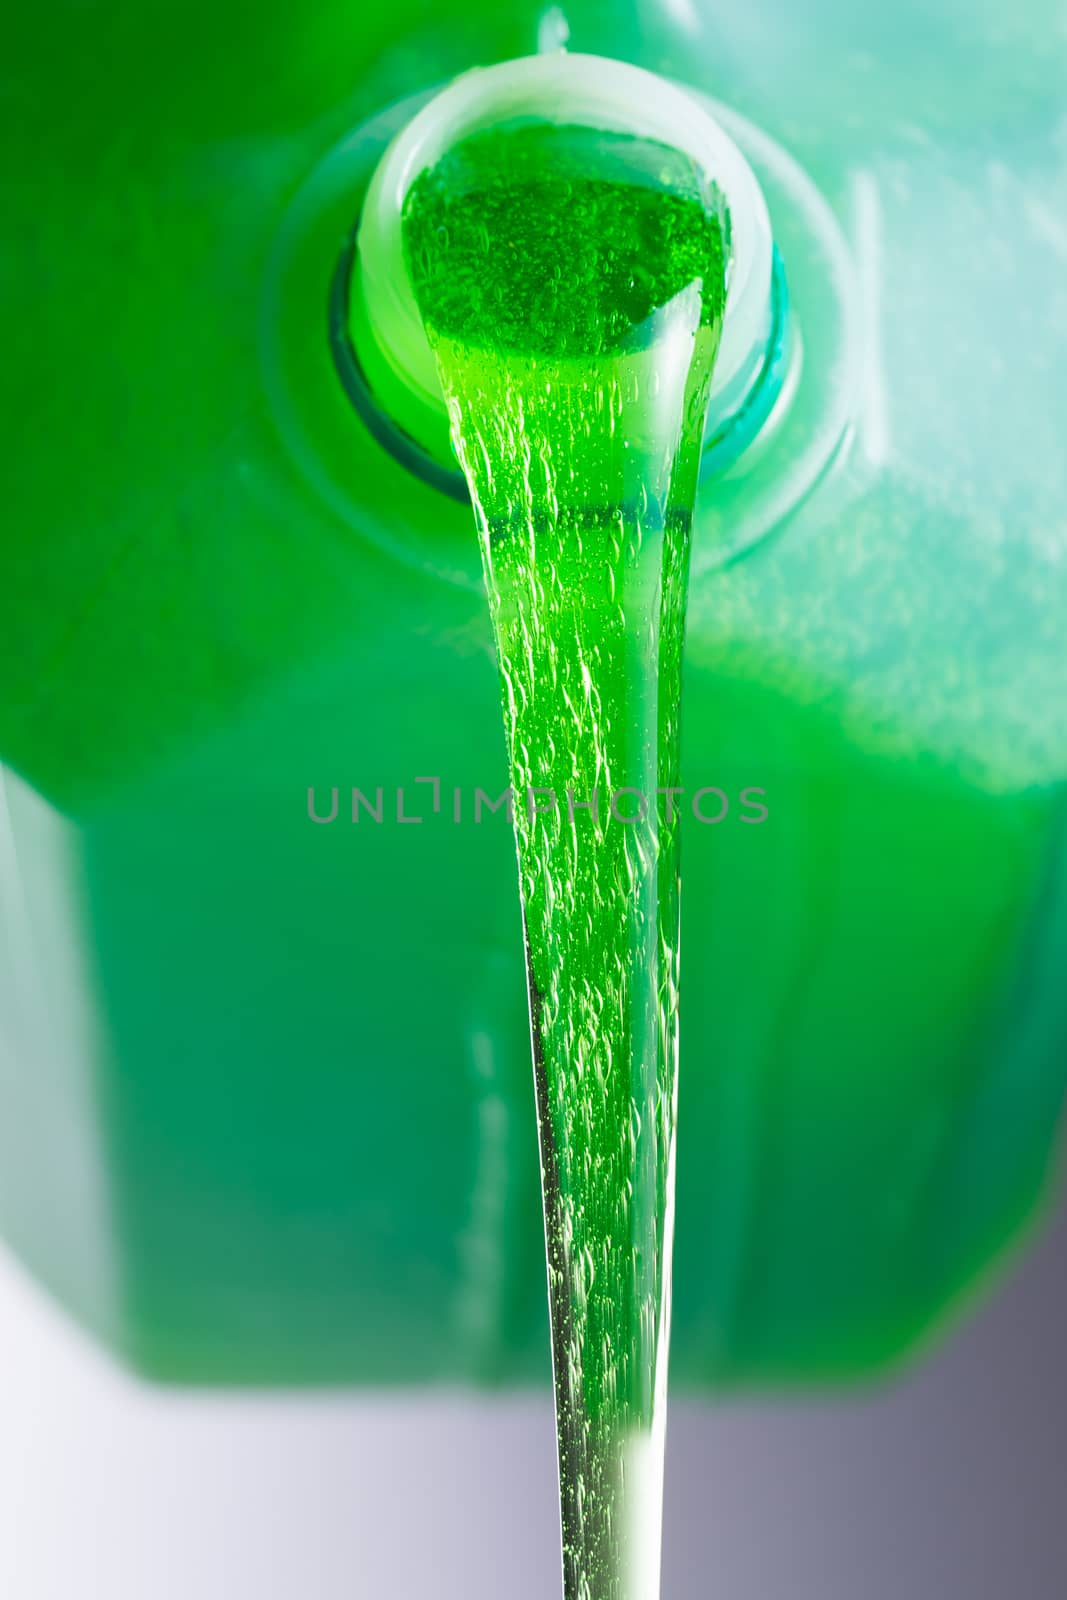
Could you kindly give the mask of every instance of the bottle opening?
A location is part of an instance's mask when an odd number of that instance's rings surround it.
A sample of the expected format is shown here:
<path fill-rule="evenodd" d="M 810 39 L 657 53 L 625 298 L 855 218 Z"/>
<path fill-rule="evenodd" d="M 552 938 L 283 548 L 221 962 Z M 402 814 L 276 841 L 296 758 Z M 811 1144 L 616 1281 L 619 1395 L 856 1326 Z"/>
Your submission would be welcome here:
<path fill-rule="evenodd" d="M 788 300 L 783 266 L 774 246 L 769 215 L 759 183 L 739 148 L 695 96 L 643 69 L 605 58 L 558 52 L 467 72 L 434 97 L 391 142 L 373 175 L 360 216 L 338 263 L 331 291 L 330 330 L 335 362 L 349 398 L 380 442 L 420 476 L 459 499 L 468 496 L 449 438 L 449 421 L 433 355 L 418 312 L 403 253 L 402 220 L 405 199 L 415 179 L 464 136 L 522 117 L 581 126 L 658 141 L 690 157 L 720 195 L 730 259 L 723 329 L 713 380 L 702 471 L 723 472 L 755 438 L 774 408 L 786 371 Z"/>

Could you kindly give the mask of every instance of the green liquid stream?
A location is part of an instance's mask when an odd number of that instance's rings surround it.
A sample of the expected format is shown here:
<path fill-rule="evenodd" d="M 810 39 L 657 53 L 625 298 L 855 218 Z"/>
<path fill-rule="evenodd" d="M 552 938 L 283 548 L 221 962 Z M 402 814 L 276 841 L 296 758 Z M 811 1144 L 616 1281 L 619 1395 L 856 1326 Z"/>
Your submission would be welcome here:
<path fill-rule="evenodd" d="M 654 1600 L 658 1586 L 672 1226 L 678 1024 L 679 835 L 670 790 L 679 786 L 679 715 L 689 536 L 700 448 L 725 299 L 726 245 L 718 196 L 686 157 L 659 144 L 575 127 L 520 123 L 467 137 L 415 181 L 404 209 L 405 250 L 420 310 L 436 355 L 458 453 L 472 493 L 497 646 L 514 805 L 540 1135 L 559 1453 L 566 1600 Z"/>

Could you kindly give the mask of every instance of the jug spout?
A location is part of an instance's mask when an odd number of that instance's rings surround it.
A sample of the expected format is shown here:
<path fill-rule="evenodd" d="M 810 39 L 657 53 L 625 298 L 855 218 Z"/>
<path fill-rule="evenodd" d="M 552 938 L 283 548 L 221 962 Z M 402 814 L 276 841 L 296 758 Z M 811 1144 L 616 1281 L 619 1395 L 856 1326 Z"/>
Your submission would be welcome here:
<path fill-rule="evenodd" d="M 405 203 L 415 179 L 462 135 L 529 118 L 628 134 L 682 151 L 696 164 L 718 196 L 729 250 L 727 301 L 709 408 L 706 439 L 719 439 L 743 418 L 751 439 L 750 401 L 768 368 L 768 350 L 780 344 L 785 274 L 776 258 L 768 209 L 758 180 L 744 154 L 703 102 L 689 90 L 640 68 L 608 58 L 555 51 L 465 73 L 429 100 L 392 141 L 378 165 L 365 198 L 355 239 L 339 270 L 335 330 L 340 339 L 342 375 L 364 381 L 363 399 L 401 432 L 408 455 L 414 441 L 424 477 L 452 476 L 448 486 L 461 498 L 462 484 L 449 434 L 449 420 L 434 360 L 416 306 L 402 244 L 401 227 Z"/>

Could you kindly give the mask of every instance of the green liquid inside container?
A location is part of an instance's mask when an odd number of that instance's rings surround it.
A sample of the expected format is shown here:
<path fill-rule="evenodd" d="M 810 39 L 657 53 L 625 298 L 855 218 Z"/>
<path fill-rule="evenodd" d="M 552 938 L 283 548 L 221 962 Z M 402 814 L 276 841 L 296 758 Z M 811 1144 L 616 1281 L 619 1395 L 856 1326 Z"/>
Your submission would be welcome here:
<path fill-rule="evenodd" d="M 655 142 L 580 127 L 520 123 L 467 136 L 414 182 L 404 209 L 404 244 L 417 301 L 437 359 L 457 450 L 474 500 L 500 669 L 519 866 L 540 1136 L 560 1465 L 565 1581 L 567 1600 L 625 1600 L 657 1593 L 671 1253 L 678 1023 L 679 905 L 678 818 L 680 688 L 690 529 L 700 447 L 725 301 L 727 246 L 719 197 L 688 157 Z"/>

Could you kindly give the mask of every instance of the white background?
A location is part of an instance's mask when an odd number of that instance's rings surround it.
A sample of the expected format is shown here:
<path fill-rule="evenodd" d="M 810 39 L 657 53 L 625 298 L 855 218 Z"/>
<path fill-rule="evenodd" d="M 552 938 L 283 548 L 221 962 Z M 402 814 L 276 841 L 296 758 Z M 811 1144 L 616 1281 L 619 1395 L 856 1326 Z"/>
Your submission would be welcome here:
<path fill-rule="evenodd" d="M 469 1396 L 258 1398 L 186 1396 L 143 1388 L 118 1373 L 49 1305 L 9 1258 L 0 1256 L 0 1598 L 8 1600 L 516 1600 L 559 1600 L 551 1411 L 544 1399 L 479 1400 Z M 1067 1593 L 1067 1217 L 1061 1217 L 986 1305 L 917 1371 L 888 1389 L 845 1399 L 674 1405 L 669 1433 L 664 1600 L 1062 1600 Z"/>

